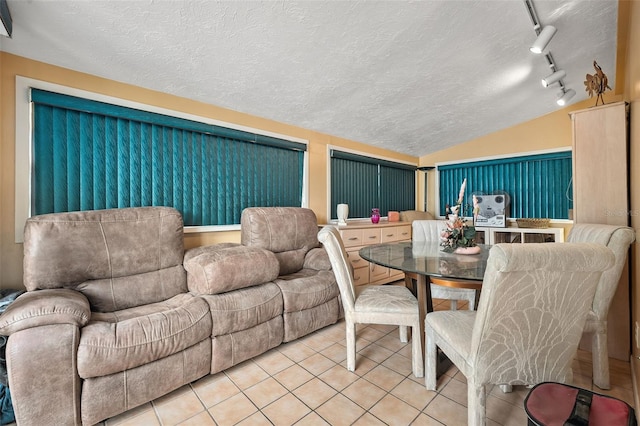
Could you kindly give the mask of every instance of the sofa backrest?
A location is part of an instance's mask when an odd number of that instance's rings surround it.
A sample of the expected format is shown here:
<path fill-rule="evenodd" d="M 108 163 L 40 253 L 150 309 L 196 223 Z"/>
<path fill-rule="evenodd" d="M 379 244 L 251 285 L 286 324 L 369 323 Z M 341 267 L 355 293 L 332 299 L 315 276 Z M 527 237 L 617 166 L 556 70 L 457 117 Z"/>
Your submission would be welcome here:
<path fill-rule="evenodd" d="M 305 208 L 287 207 L 252 207 L 243 210 L 241 218 L 241 244 L 248 246 L 256 246 L 273 252 L 276 256 L 280 265 L 280 275 L 287 275 L 302 270 L 306 253 L 311 249 L 320 246 L 317 237 L 318 230 L 317 219 L 313 211 Z"/>
<path fill-rule="evenodd" d="M 28 291 L 57 288 L 71 288 L 82 292 L 88 299 L 94 311 L 109 312 L 161 301 L 187 291 L 185 271 L 182 264 L 184 253 L 182 216 L 177 210 L 167 207 L 141 207 L 49 214 L 31 217 L 26 222 L 24 240 L 24 285 Z"/>

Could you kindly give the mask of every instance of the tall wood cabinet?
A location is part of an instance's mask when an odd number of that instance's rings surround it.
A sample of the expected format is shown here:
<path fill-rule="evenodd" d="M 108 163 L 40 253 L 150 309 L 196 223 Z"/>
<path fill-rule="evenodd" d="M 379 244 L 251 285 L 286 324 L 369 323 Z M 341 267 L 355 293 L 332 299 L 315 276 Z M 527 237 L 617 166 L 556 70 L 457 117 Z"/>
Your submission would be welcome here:
<path fill-rule="evenodd" d="M 573 133 L 573 213 L 574 223 L 596 223 L 629 226 L 629 153 L 628 130 L 628 103 L 619 102 L 572 112 L 571 116 Z M 610 356 L 625 361 L 629 359 L 631 337 L 629 300 L 630 294 L 628 262 L 627 262 L 609 311 L 608 324 L 608 343 Z M 582 341 L 581 348 L 590 349 L 586 341 Z"/>

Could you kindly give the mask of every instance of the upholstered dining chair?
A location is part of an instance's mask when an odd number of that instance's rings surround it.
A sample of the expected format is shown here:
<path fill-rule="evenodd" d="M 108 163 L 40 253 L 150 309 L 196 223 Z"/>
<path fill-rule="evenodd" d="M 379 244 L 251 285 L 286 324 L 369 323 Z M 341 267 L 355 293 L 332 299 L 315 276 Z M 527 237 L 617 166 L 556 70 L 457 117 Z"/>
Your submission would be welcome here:
<path fill-rule="evenodd" d="M 608 312 L 626 262 L 630 244 L 635 240 L 635 231 L 630 227 L 600 224 L 584 224 L 580 223 L 573 226 L 567 238 L 567 242 L 591 242 L 604 245 L 610 248 L 615 256 L 615 266 L 603 274 L 598 285 L 591 309 L 587 317 L 584 334 L 591 334 L 593 374 L 593 383 L 601 389 L 609 389 L 610 387 L 607 323 Z"/>
<path fill-rule="evenodd" d="M 339 288 L 345 316 L 347 352 L 347 369 L 355 372 L 356 348 L 356 324 L 375 324 L 398 325 L 401 330 L 400 334 L 406 342 L 406 328 L 411 326 L 412 354 L 412 367 L 414 376 L 423 378 L 424 370 L 420 332 L 420 324 L 417 298 L 406 287 L 393 285 L 368 285 L 355 287 L 352 272 L 345 248 L 339 233 L 334 226 L 324 226 L 318 234 L 318 239 L 323 245 L 328 254 Z"/>
<path fill-rule="evenodd" d="M 430 290 L 432 298 L 445 299 L 449 300 L 451 310 L 457 310 L 457 300 L 466 300 L 470 310 L 475 310 L 479 295 L 479 290 L 476 289 L 482 285 L 480 282 L 467 282 L 460 280 L 431 277 L 431 281 Z M 412 223 L 412 240 L 415 242 L 423 242 L 428 241 L 439 242 L 441 238 L 441 233 L 446 227 L 446 222 L 443 220 L 414 220 Z M 407 286 L 411 284 L 408 281 L 411 277 L 410 273 L 407 277 Z"/>
<path fill-rule="evenodd" d="M 569 243 L 563 244 L 530 243 L 526 244 L 497 244 L 490 249 L 478 311 L 439 311 L 426 314 L 425 322 L 426 346 L 425 384 L 428 390 L 436 390 L 436 367 L 438 346 L 466 377 L 468 392 L 468 422 L 469 426 L 486 425 L 486 385 L 532 385 L 545 381 L 566 382 L 572 380 L 571 364 L 576 354 L 583 328 L 602 273 L 614 265 L 614 253 L 605 246 L 589 243 Z"/>

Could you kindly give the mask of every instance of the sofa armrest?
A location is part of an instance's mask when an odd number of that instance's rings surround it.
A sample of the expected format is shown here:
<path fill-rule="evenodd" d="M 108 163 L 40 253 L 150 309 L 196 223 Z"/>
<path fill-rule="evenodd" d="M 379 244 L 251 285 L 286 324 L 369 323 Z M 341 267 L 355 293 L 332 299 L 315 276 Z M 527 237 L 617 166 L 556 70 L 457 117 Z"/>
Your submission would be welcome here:
<path fill-rule="evenodd" d="M 88 323 L 91 315 L 90 306 L 86 297 L 80 292 L 68 289 L 47 289 L 23 293 L 5 311 L 0 317 L 0 335 L 9 335 L 25 329 L 47 325 L 62 324 L 70 324 L 82 327 Z"/>
<path fill-rule="evenodd" d="M 320 270 L 331 270 L 331 264 L 327 253 L 325 249 L 321 247 L 310 249 L 305 256 L 303 268 L 307 269 Z"/>

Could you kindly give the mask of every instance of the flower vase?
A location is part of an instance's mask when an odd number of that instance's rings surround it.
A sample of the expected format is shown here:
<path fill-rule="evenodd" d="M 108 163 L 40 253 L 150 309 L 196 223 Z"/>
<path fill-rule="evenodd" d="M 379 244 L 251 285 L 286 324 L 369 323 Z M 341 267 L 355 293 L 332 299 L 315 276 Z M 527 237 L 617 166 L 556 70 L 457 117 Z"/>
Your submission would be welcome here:
<path fill-rule="evenodd" d="M 372 223 L 376 224 L 379 223 L 380 217 L 380 213 L 379 208 L 372 208 L 371 219 Z"/>
<path fill-rule="evenodd" d="M 337 207 L 337 211 L 338 225 L 347 225 L 346 220 L 348 216 L 348 210 L 349 212 L 348 204 L 338 204 Z"/>
<path fill-rule="evenodd" d="M 478 246 L 473 246 L 471 247 L 457 247 L 454 251 L 455 254 L 472 255 L 478 254 L 481 252 L 481 248 Z"/>

